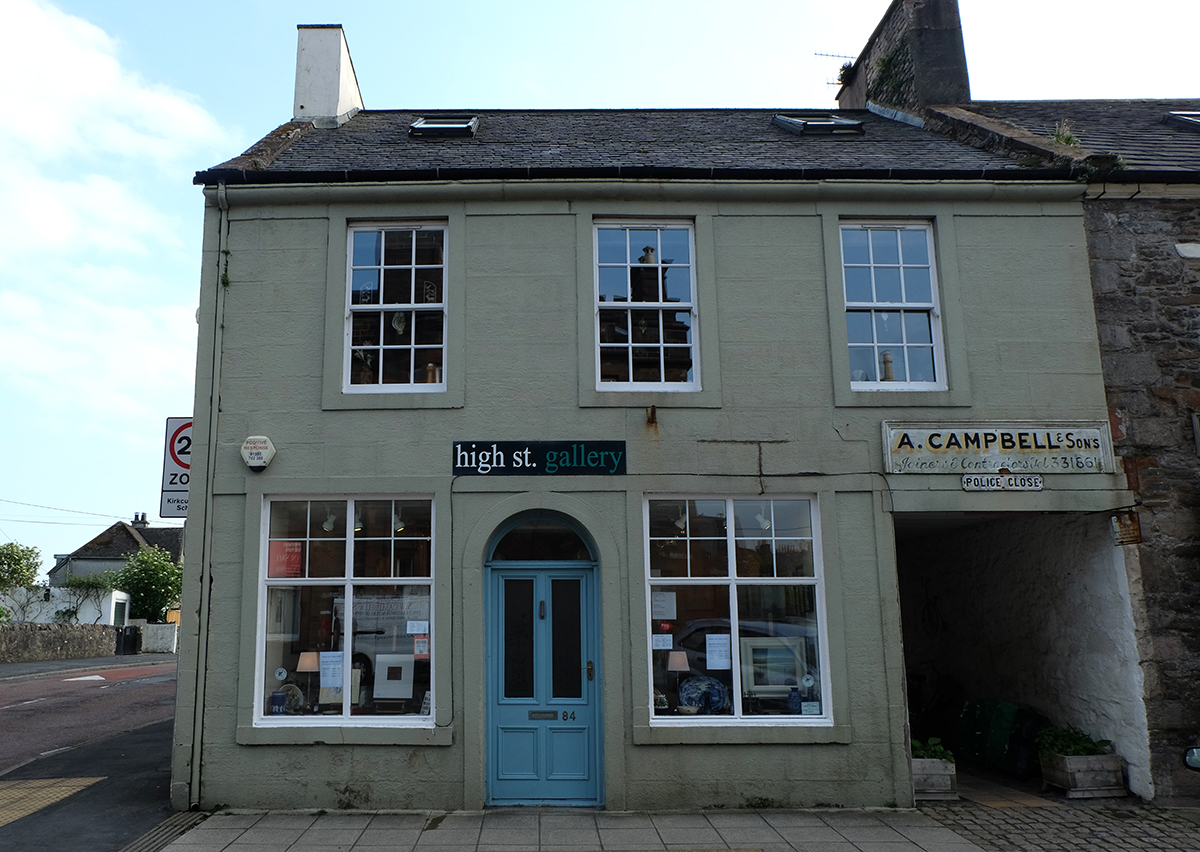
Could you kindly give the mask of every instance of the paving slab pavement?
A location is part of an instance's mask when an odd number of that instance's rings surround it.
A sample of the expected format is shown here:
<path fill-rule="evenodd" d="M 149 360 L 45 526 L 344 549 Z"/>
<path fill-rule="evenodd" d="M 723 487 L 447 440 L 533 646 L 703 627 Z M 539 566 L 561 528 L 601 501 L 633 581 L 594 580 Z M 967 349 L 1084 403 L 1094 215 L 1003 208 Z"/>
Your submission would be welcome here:
<path fill-rule="evenodd" d="M 0 776 L 0 785 L 20 783 L 37 808 L 12 825 L 33 832 L 18 842 L 15 832 L 0 825 L 0 849 L 10 852 L 121 848 L 121 852 L 392 852 L 704 852 L 708 850 L 760 850 L 764 852 L 1127 852 L 1131 850 L 1200 850 L 1200 801 L 1173 808 L 1142 804 L 1137 799 L 1070 801 L 1055 794 L 1040 794 L 1035 786 L 959 773 L 960 802 L 927 803 L 918 809 L 711 810 L 686 812 L 622 812 L 545 808 L 518 808 L 468 812 L 289 812 L 223 811 L 213 814 L 170 814 L 165 805 L 170 723 L 160 723 L 160 730 L 143 732 L 143 746 L 159 738 L 164 759 L 139 781 L 129 773 L 120 784 L 111 773 L 89 773 L 78 756 L 52 755 Z M 0 680 L 115 665 L 141 666 L 150 661 L 174 661 L 174 655 L 135 656 L 0 665 Z M 125 747 L 115 738 L 91 744 L 101 762 Z M 124 847 L 110 845 L 120 837 Z"/>
<path fill-rule="evenodd" d="M 213 815 L 165 846 L 166 852 L 579 852 L 614 851 L 699 852 L 703 850 L 760 850 L 764 852 L 1111 852 L 1138 850 L 1200 850 L 1200 808 L 1163 808 L 1141 805 L 1122 807 L 1053 803 L 1046 806 L 990 806 L 966 799 L 908 809 L 843 809 L 664 812 L 620 812 L 549 809 L 502 809 L 479 812 L 269 812 L 225 811 Z"/>

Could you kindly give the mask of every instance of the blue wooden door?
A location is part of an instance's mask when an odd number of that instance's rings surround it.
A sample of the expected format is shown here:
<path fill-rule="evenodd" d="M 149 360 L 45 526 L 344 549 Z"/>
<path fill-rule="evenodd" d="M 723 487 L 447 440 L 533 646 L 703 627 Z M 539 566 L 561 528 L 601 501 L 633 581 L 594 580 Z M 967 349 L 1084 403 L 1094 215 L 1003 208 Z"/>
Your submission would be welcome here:
<path fill-rule="evenodd" d="M 590 563 L 515 563 L 494 564 L 491 571 L 488 647 L 488 801 L 492 804 L 599 804 L 600 800 L 599 735 L 599 686 L 595 632 L 594 566 Z"/>

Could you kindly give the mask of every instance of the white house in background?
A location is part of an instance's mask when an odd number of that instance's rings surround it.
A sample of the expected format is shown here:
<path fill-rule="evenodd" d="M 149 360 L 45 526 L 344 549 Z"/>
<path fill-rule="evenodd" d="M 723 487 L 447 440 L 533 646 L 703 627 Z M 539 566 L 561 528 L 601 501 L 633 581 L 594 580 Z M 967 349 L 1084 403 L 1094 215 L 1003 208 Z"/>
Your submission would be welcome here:
<path fill-rule="evenodd" d="M 126 592 L 114 590 L 105 595 L 98 603 L 93 600 L 81 600 L 79 593 L 67 588 L 50 586 L 14 590 L 8 593 L 0 593 L 0 604 L 10 613 L 13 623 L 70 623 L 127 626 L 129 619 L 130 595 Z"/>

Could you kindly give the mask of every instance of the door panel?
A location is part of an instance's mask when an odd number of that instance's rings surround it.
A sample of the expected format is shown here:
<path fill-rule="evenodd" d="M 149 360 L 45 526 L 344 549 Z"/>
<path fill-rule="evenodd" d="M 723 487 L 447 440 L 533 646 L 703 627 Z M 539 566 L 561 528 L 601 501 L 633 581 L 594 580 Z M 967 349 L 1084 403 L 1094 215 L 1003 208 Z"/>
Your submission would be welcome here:
<path fill-rule="evenodd" d="M 503 563 L 490 565 L 488 708 L 488 803 L 599 803 L 599 728 L 598 695 L 593 578 L 592 563 Z"/>
<path fill-rule="evenodd" d="M 505 779 L 535 780 L 539 777 L 537 773 L 538 757 L 537 753 L 538 739 L 538 732 L 536 728 L 503 727 L 498 729 L 499 745 L 498 752 L 499 758 L 498 777 Z"/>

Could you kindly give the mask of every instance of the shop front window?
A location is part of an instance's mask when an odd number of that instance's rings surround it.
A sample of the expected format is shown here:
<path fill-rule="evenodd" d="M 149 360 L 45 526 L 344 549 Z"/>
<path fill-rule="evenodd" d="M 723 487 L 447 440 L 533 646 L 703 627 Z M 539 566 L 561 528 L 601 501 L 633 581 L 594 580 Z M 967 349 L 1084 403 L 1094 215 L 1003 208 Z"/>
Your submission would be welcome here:
<path fill-rule="evenodd" d="M 678 499 L 647 500 L 649 625 L 652 710 L 655 720 L 697 724 L 735 723 L 741 720 L 829 724 L 828 685 L 824 676 L 821 573 L 812 499 Z"/>
<path fill-rule="evenodd" d="M 432 718 L 432 502 L 427 499 L 384 499 L 342 500 L 276 500 L 268 502 L 261 688 L 259 714 L 269 724 L 353 718 L 365 723 L 386 718 L 398 723 L 429 724 Z"/>

